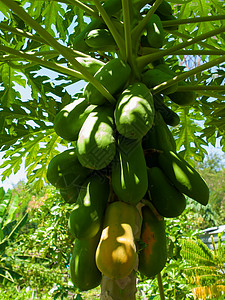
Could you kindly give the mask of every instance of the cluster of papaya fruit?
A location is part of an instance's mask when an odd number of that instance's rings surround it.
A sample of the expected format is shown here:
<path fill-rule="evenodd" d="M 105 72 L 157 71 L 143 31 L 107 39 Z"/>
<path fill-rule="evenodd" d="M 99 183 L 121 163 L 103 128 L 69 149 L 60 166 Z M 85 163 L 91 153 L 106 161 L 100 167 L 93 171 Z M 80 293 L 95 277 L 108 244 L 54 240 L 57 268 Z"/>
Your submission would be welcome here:
<path fill-rule="evenodd" d="M 47 178 L 51 184 L 58 188 L 65 201 L 72 204 L 72 210 L 69 219 L 69 228 L 75 239 L 73 253 L 70 263 L 70 274 L 72 282 L 81 290 L 91 289 L 99 285 L 103 275 L 113 279 L 125 278 L 135 270 L 148 277 L 156 276 L 165 265 L 167 259 L 165 225 L 164 218 L 178 217 L 186 207 L 185 195 L 204 205 L 208 203 L 209 191 L 205 182 L 195 169 L 177 153 L 175 140 L 168 126 L 177 126 L 180 117 L 165 104 L 163 96 L 167 96 L 178 105 L 190 105 L 196 99 L 193 92 L 178 92 L 176 84 L 153 96 L 149 89 L 172 78 L 176 75 L 162 59 L 141 69 L 139 78 L 132 75 L 132 67 L 118 56 L 106 62 L 93 58 L 78 57 L 77 59 L 108 91 L 116 100 L 115 104 L 110 104 L 94 85 L 88 82 L 83 91 L 82 96 L 64 107 L 55 117 L 54 126 L 56 133 L 65 140 L 73 143 L 74 147 L 55 156 L 48 165 Z M 171 11 L 165 13 L 162 6 L 148 23 L 140 41 L 144 45 L 160 48 L 163 44 L 163 28 L 160 21 L 173 18 Z M 91 29 L 89 24 L 79 38 L 87 50 L 91 47 L 96 51 L 100 51 L 112 42 L 113 38 L 106 28 Z M 122 8 L 115 6 L 115 0 L 105 1 L 103 5 L 110 16 Z M 95 20 L 95 26 L 99 26 L 99 20 Z M 167 6 L 167 1 L 161 3 Z M 104 35 L 104 44 L 101 42 Z"/>

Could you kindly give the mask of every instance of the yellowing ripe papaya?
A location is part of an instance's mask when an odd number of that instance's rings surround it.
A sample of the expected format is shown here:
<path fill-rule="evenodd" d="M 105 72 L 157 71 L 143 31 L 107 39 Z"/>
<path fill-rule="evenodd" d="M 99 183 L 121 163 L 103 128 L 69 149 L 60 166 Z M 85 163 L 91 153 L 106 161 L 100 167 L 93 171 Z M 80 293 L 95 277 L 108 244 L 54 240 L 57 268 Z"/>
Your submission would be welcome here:
<path fill-rule="evenodd" d="M 132 140 L 119 136 L 118 141 L 117 149 L 117 153 L 115 159 L 112 163 L 112 176 L 111 174 L 112 187 L 119 200 L 135 205 L 143 198 L 147 191 L 148 185 L 148 179 L 147 174 L 146 163 L 142 146 L 141 141 L 137 140 Z"/>
<path fill-rule="evenodd" d="M 128 81 L 131 71 L 131 69 L 129 65 L 125 63 L 120 59 L 119 58 L 115 58 L 110 61 L 106 64 L 96 73 L 94 77 L 113 95 L 114 95 L 120 92 Z M 103 104 L 107 101 L 103 95 L 89 82 L 85 87 L 83 92 L 84 96 L 90 104 L 102 105 Z"/>
<path fill-rule="evenodd" d="M 172 151 L 165 151 L 162 153 L 160 153 L 158 159 L 160 167 L 175 187 L 182 193 L 202 204 L 207 205 L 209 198 L 209 189 L 205 181 L 195 169 L 189 164 L 178 154 Z"/>
<path fill-rule="evenodd" d="M 176 189 L 171 183 L 167 177 L 160 168 L 156 167 L 148 169 L 149 190 L 150 196 L 151 201 L 156 209 L 160 215 L 164 217 L 171 218 L 179 216 L 184 210 L 186 206 L 186 200 L 183 194 Z"/>
<path fill-rule="evenodd" d="M 98 232 L 101 226 L 102 226 L 104 213 L 109 195 L 110 188 L 109 187 L 109 183 L 107 178 L 100 177 L 100 175 L 93 175 L 85 181 L 81 188 L 76 204 L 73 208 L 72 212 L 70 213 L 68 225 L 71 232 L 76 238 L 81 239 L 86 239 L 94 237 Z"/>
<path fill-rule="evenodd" d="M 77 144 L 77 156 L 80 163 L 87 168 L 99 170 L 107 166 L 111 162 L 114 157 L 116 152 L 116 148 L 115 141 L 113 134 L 113 109 L 109 106 L 98 106 L 92 111 L 86 119 L 79 133 Z"/>
<path fill-rule="evenodd" d="M 54 120 L 54 128 L 57 134 L 61 137 L 68 141 L 74 141 L 77 139 L 78 135 L 79 132 L 83 124 L 83 123 L 89 114 L 96 106 L 94 105 L 89 105 L 85 98 L 80 98 L 65 106 L 56 116 Z"/>
<path fill-rule="evenodd" d="M 136 82 L 125 89 L 118 99 L 114 112 L 114 116 L 116 127 L 119 133 L 127 138 L 132 139 L 141 139 L 148 131 L 151 127 L 153 123 L 154 115 L 154 108 L 153 99 L 152 95 L 147 87 L 142 83 Z"/>
<path fill-rule="evenodd" d="M 90 290 L 96 287 L 100 284 L 102 278 L 102 274 L 98 269 L 96 265 L 95 258 L 96 249 L 100 238 L 100 233 L 90 239 L 82 239 L 84 240 L 75 239 L 75 241 L 71 259 L 70 258 L 69 268 L 70 278 L 75 287 L 82 291 Z"/>
<path fill-rule="evenodd" d="M 69 186 L 76 185 L 81 186 L 87 177 L 91 172 L 91 170 L 82 166 L 79 161 L 76 153 L 76 149 L 72 148 L 64 151 L 61 153 L 53 157 L 48 166 L 47 171 L 47 178 L 50 183 L 54 186 L 58 188 L 68 188 Z"/>
<path fill-rule="evenodd" d="M 163 218 L 154 214 L 152 210 L 147 206 L 142 207 L 142 216 L 143 220 L 142 221 L 141 236 L 140 241 L 144 244 L 141 248 L 139 252 L 139 264 L 138 268 L 140 273 L 150 278 L 154 276 L 160 272 L 164 267 L 166 263 L 167 257 L 166 241 L 165 224 Z"/>
<path fill-rule="evenodd" d="M 137 221 L 138 223 L 140 217 L 139 213 L 135 207 L 126 203 L 118 201 L 110 204 L 109 205 L 106 210 L 103 228 L 101 235 L 100 241 L 97 248 L 96 253 L 96 263 L 99 270 L 106 276 L 112 279 L 118 279 L 123 278 L 127 276 L 131 273 L 134 268 L 136 264 L 137 256 L 135 242 L 134 237 L 135 225 Z"/>

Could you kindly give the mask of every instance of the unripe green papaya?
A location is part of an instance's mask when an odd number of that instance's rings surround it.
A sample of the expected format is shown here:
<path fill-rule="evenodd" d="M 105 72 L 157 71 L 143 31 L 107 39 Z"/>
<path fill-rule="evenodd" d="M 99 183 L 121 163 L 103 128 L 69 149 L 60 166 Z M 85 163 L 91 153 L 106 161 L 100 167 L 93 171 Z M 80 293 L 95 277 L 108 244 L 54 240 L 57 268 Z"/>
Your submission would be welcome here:
<path fill-rule="evenodd" d="M 47 171 L 47 178 L 50 183 L 54 186 L 58 188 L 66 188 L 70 186 L 75 185 L 81 186 L 87 177 L 91 172 L 91 170 L 82 166 L 79 161 L 76 153 L 76 149 L 72 148 L 64 151 L 61 153 L 53 157 L 48 166 Z"/>
<path fill-rule="evenodd" d="M 96 265 L 95 258 L 95 254 L 97 246 L 99 242 L 100 236 L 100 232 L 91 239 L 82 239 L 84 240 L 75 239 L 75 241 L 71 259 L 69 264 L 70 278 L 75 287 L 82 291 L 90 290 L 96 287 L 100 284 L 102 278 L 102 274 L 98 269 Z"/>
<path fill-rule="evenodd" d="M 60 194 L 62 198 L 63 198 L 65 202 L 71 204 L 76 202 L 80 191 L 81 186 L 79 185 L 72 185 L 67 188 L 61 189 L 60 190 Z"/>
<path fill-rule="evenodd" d="M 171 76 L 171 75 L 158 69 L 154 68 L 147 71 L 142 74 L 142 81 L 148 88 L 152 88 L 159 85 L 164 82 L 166 82 L 174 77 Z M 173 93 L 177 90 L 178 86 L 178 84 L 176 83 L 171 86 L 163 90 L 162 93 L 166 95 Z"/>
<path fill-rule="evenodd" d="M 98 59 L 97 59 L 90 57 L 76 57 L 76 60 L 84 67 L 93 75 L 102 67 L 106 64 Z"/>
<path fill-rule="evenodd" d="M 209 198 L 209 189 L 205 181 L 195 169 L 189 164 L 178 154 L 172 151 L 165 151 L 162 153 L 160 153 L 158 159 L 160 168 L 162 169 L 165 174 L 178 190 L 182 193 L 202 204 L 207 205 Z"/>
<path fill-rule="evenodd" d="M 154 123 L 152 127 L 144 137 L 142 141 L 142 145 L 144 150 L 154 149 L 159 150 L 169 150 L 176 151 L 176 143 L 171 132 L 163 119 L 161 114 L 157 111 L 155 113 Z"/>
<path fill-rule="evenodd" d="M 105 28 L 100 28 L 92 30 L 90 32 L 89 31 L 85 37 L 85 41 L 88 45 L 88 46 L 96 49 L 97 50 L 106 49 L 105 52 L 107 49 L 107 47 L 110 47 L 115 48 L 116 46 L 115 40 L 109 30 Z"/>
<path fill-rule="evenodd" d="M 149 189 L 150 197 L 151 201 L 156 209 L 160 215 L 164 217 L 171 218 L 179 216 L 184 210 L 186 206 L 186 200 L 183 194 L 176 189 L 174 185 L 171 184 L 167 177 L 160 168 L 156 167 L 148 168 L 148 176 L 149 186 L 148 191 Z"/>
<path fill-rule="evenodd" d="M 107 166 L 111 162 L 114 157 L 116 152 L 116 148 L 115 141 L 113 134 L 113 111 L 111 106 L 105 106 L 97 106 L 89 115 L 86 119 L 79 133 L 77 144 L 77 154 L 79 162 L 85 167 L 87 168 L 99 170 Z"/>
<path fill-rule="evenodd" d="M 94 237 L 98 232 L 102 226 L 104 213 L 109 195 L 110 190 L 108 178 L 104 178 L 97 175 L 93 175 L 85 181 L 80 190 L 80 192 L 75 205 L 70 215 L 68 224 L 71 232 L 76 238 L 81 239 L 88 239 Z"/>
<path fill-rule="evenodd" d="M 176 20 L 178 19 L 174 16 L 175 15 L 169 14 L 165 15 L 161 14 L 157 9 L 155 13 L 156 14 L 160 17 L 161 21 L 168 21 L 173 20 L 171 21 Z M 179 26 L 178 25 L 174 25 L 170 26 L 169 25 L 165 26 L 163 24 L 163 27 L 164 29 L 173 31 L 174 30 L 178 30 L 179 28 Z"/>
<path fill-rule="evenodd" d="M 186 106 L 191 105 L 195 102 L 196 98 L 196 93 L 193 91 L 176 91 L 176 92 L 169 94 L 168 97 L 175 103 L 181 106 Z M 188 84 L 184 81 L 180 81 L 178 84 L 178 86 L 187 86 Z"/>
<path fill-rule="evenodd" d="M 175 77 L 177 74 L 171 69 L 170 68 L 168 64 L 164 63 L 159 63 L 161 64 L 157 64 L 155 67 L 155 68 L 160 70 L 164 72 L 169 74 L 170 75 L 172 76 L 170 77 Z"/>
<path fill-rule="evenodd" d="M 160 48 L 163 46 L 164 42 L 165 33 L 164 32 L 161 20 L 160 19 L 156 14 L 153 14 L 149 20 L 146 26 L 147 32 L 147 38 L 149 46 L 155 48 Z"/>
<path fill-rule="evenodd" d="M 112 164 L 112 173 L 111 177 L 112 185 L 113 189 L 119 200 L 135 205 L 143 198 L 147 191 L 148 187 L 148 181 L 146 165 L 144 154 L 140 140 L 132 140 L 119 136 L 118 140 L 117 153 L 115 159 Z"/>
<path fill-rule="evenodd" d="M 154 214 L 152 210 L 147 206 L 142 207 L 142 215 L 143 219 L 142 224 L 140 241 L 144 243 L 144 247 L 139 252 L 139 265 L 138 270 L 139 268 L 140 273 L 150 278 L 158 274 L 164 267 L 166 263 L 167 257 L 166 241 L 165 224 L 163 218 Z"/>
<path fill-rule="evenodd" d="M 128 81 L 131 71 L 131 69 L 129 65 L 125 63 L 120 59 L 119 58 L 115 58 L 110 61 L 97 72 L 94 77 L 113 95 L 114 95 L 120 92 Z M 103 95 L 90 83 L 89 83 L 85 86 L 83 94 L 89 103 L 99 105 L 103 104 L 107 101 Z"/>
<path fill-rule="evenodd" d="M 163 119 L 167 125 L 173 126 L 177 126 L 180 122 L 180 118 L 178 114 L 177 114 L 164 103 L 160 95 L 154 95 L 154 99 L 155 109 L 162 115 Z"/>
<path fill-rule="evenodd" d="M 167 2 L 168 1 L 162 0 L 161 4 L 158 6 L 157 11 L 158 12 L 163 15 L 165 16 L 170 15 L 174 14 L 173 13 L 173 12 L 171 5 Z"/>
<path fill-rule="evenodd" d="M 154 115 L 154 108 L 153 99 L 152 95 L 147 87 L 142 83 L 136 82 L 125 89 L 118 99 L 114 112 L 114 116 L 116 127 L 119 133 L 127 138 L 132 139 L 141 139 L 148 132 L 151 127 L 153 123 Z"/>
<path fill-rule="evenodd" d="M 61 137 L 68 141 L 74 141 L 78 138 L 78 134 L 85 120 L 89 114 L 96 106 L 94 105 L 89 105 L 85 98 L 80 98 L 67 105 L 61 110 L 59 111 L 54 120 L 54 128 L 57 134 Z"/>
<path fill-rule="evenodd" d="M 90 48 L 85 41 L 85 37 L 87 33 L 94 29 L 101 28 L 105 28 L 105 23 L 100 19 L 93 19 L 84 29 L 81 33 L 77 35 L 73 41 L 73 49 L 83 52 L 87 52 L 91 50 Z M 109 16 L 111 16 L 120 11 L 122 7 L 122 3 L 121 0 L 108 0 L 103 3 L 103 7 Z"/>

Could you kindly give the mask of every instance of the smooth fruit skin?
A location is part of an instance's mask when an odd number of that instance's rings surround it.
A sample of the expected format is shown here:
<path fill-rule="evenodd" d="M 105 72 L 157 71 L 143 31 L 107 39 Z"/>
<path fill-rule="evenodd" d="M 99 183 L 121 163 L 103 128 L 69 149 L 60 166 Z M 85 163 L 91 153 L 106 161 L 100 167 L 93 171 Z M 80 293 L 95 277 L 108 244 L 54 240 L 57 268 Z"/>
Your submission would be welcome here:
<path fill-rule="evenodd" d="M 115 41 L 109 30 L 104 28 L 101 28 L 92 30 L 86 35 L 85 40 L 85 41 L 88 45 L 89 46 L 96 49 L 107 48 L 107 46 L 111 46 L 115 48 L 116 46 L 116 45 Z"/>
<path fill-rule="evenodd" d="M 160 153 L 158 159 L 160 167 L 169 179 L 180 192 L 195 200 L 203 205 L 207 205 L 209 198 L 209 189 L 205 181 L 195 169 L 189 164 L 178 154 L 172 151 L 165 151 L 162 153 Z"/>
<path fill-rule="evenodd" d="M 163 119 L 161 115 L 157 110 L 155 113 L 154 123 L 152 127 L 144 137 L 142 141 L 142 143 L 143 149 L 147 150 L 151 149 L 160 150 L 171 150 L 176 151 L 176 143 L 171 132 Z"/>
<path fill-rule="evenodd" d="M 110 190 L 109 183 L 108 179 L 95 174 L 88 179 L 86 181 L 82 186 L 75 206 L 74 206 L 69 218 L 69 228 L 72 233 L 76 238 L 81 239 L 86 239 L 94 237 L 98 232 L 102 226 L 104 214 L 109 195 Z"/>
<path fill-rule="evenodd" d="M 99 106 L 94 109 L 89 115 L 83 124 L 78 136 L 77 145 L 77 154 L 79 162 L 85 167 L 92 169 L 99 170 L 105 167 L 112 161 L 114 157 L 116 152 L 116 148 L 114 136 L 113 112 L 111 106 Z"/>
<path fill-rule="evenodd" d="M 154 118 L 154 112 L 155 112 L 152 95 L 147 87 L 142 83 L 136 82 L 125 89 L 118 99 L 114 112 L 114 116 L 116 127 L 119 133 L 127 138 L 132 139 L 141 139 L 149 130 L 152 126 Z"/>
<path fill-rule="evenodd" d="M 127 276 L 131 273 L 135 266 L 137 258 L 136 248 L 134 238 L 135 225 L 140 217 L 139 213 L 135 207 L 123 202 L 118 201 L 110 204 L 107 209 L 105 215 L 104 224 L 100 240 L 96 252 L 96 263 L 99 270 L 106 276 L 112 279 L 118 279 L 123 278 Z"/>
<path fill-rule="evenodd" d="M 76 148 L 72 148 L 64 151 L 61 153 L 53 157 L 48 166 L 47 171 L 47 178 L 50 183 L 57 188 L 67 188 L 73 185 L 81 186 L 85 180 L 91 172 L 91 170 L 82 166 L 79 161 L 76 152 Z"/>
<path fill-rule="evenodd" d="M 143 198 L 147 191 L 148 187 L 148 178 L 147 174 L 146 163 L 142 146 L 141 141 L 137 140 L 130 140 L 123 137 L 119 136 L 117 148 L 117 153 L 113 162 L 112 163 L 112 173 L 111 177 L 112 187 L 119 200 L 135 205 Z"/>
<path fill-rule="evenodd" d="M 174 77 L 171 75 L 159 69 L 155 68 L 154 69 L 150 69 L 142 74 L 142 81 L 148 88 L 152 88 L 159 85 L 164 82 L 166 82 Z M 162 90 L 162 93 L 166 95 L 176 92 L 178 85 L 177 83 L 176 83 L 171 86 Z"/>
<path fill-rule="evenodd" d="M 120 92 L 128 81 L 131 71 L 131 69 L 129 65 L 125 63 L 120 59 L 119 58 L 115 58 L 110 61 L 105 65 L 96 73 L 94 77 L 113 95 L 114 95 Z M 85 87 L 83 92 L 84 96 L 90 104 L 102 105 L 103 104 L 107 101 L 103 95 L 89 82 Z"/>
<path fill-rule="evenodd" d="M 189 106 L 193 104 L 196 100 L 196 93 L 193 91 L 177 91 L 175 92 L 168 95 L 168 96 L 172 101 L 180 106 Z M 185 81 L 180 81 L 178 84 L 178 86 L 188 86 L 188 83 L 184 82 Z"/>
<path fill-rule="evenodd" d="M 162 47 L 164 43 L 164 39 L 165 35 L 163 28 L 162 23 L 158 15 L 154 14 L 153 14 L 149 20 L 146 26 L 147 32 L 147 40 L 150 47 L 156 48 L 160 48 Z"/>
<path fill-rule="evenodd" d="M 165 228 L 165 224 L 163 218 L 157 217 L 153 212 L 147 205 L 142 208 L 142 216 L 143 218 L 141 232 L 141 236 L 140 240 L 144 243 L 143 249 L 140 249 L 139 256 L 139 265 L 138 270 L 139 268 L 140 273 L 150 278 L 154 276 L 160 272 L 164 267 L 166 263 L 167 258 L 166 237 Z"/>
<path fill-rule="evenodd" d="M 173 218 L 179 216 L 184 210 L 186 206 L 186 200 L 183 194 L 181 193 L 171 184 L 166 176 L 161 169 L 157 167 L 153 167 L 148 169 L 149 190 L 150 196 L 151 201 L 158 212 L 161 216 L 169 218 Z"/>
<path fill-rule="evenodd" d="M 105 65 L 105 63 L 97 59 L 90 57 L 76 57 L 76 60 L 84 67 L 93 75 L 95 75 L 98 70 Z"/>
<path fill-rule="evenodd" d="M 102 274 L 98 269 L 95 262 L 95 254 L 98 243 L 99 242 L 100 234 L 97 235 L 90 239 L 82 239 L 84 240 L 75 239 L 75 241 L 72 256 L 69 265 L 69 271 L 71 280 L 75 287 L 79 288 L 79 290 L 84 291 L 92 289 L 96 287 L 100 284 L 102 278 Z"/>
<path fill-rule="evenodd" d="M 89 105 L 85 98 L 80 98 L 65 106 L 56 116 L 54 120 L 54 128 L 57 134 L 61 137 L 68 141 L 75 141 L 77 138 L 80 130 L 85 120 L 89 114 L 96 106 L 92 105 Z"/>

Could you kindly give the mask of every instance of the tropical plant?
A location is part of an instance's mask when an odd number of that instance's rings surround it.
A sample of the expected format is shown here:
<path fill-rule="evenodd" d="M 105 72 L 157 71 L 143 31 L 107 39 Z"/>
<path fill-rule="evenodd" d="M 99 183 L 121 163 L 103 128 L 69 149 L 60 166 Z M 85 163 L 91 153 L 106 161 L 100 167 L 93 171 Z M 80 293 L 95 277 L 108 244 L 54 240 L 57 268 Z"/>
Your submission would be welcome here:
<path fill-rule="evenodd" d="M 181 255 L 188 263 L 184 269 L 184 273 L 186 278 L 193 286 L 192 290 L 195 299 L 223 299 L 225 292 L 225 274 L 224 270 L 225 258 L 225 244 L 222 240 L 222 236 L 224 235 L 224 232 L 218 234 L 218 247 L 216 247 L 213 236 L 211 236 L 213 248 L 211 251 L 199 238 L 196 241 L 188 239 L 183 239 L 182 244 Z"/>
<path fill-rule="evenodd" d="M 224 23 L 224 3 L 219 0 L 211 2 L 175 0 L 168 2 L 164 0 L 149 1 L 123 0 L 88 0 L 84 2 L 74 0 L 52 1 L 1 0 L 1 16 L 0 29 L 2 33 L 0 46 L 1 90 L 0 149 L 4 151 L 3 180 L 13 172 L 17 173 L 24 160 L 29 183 L 34 182 L 34 188 L 40 189 L 47 180 L 63 192 L 67 191 L 69 201 L 79 199 L 72 212 L 79 216 L 69 223 L 71 229 L 78 228 L 75 244 L 70 266 L 71 278 L 75 286 L 85 290 L 99 284 L 102 273 L 103 295 L 110 297 L 108 291 L 127 299 L 135 297 L 135 268 L 138 255 L 149 263 L 150 254 L 158 258 L 157 244 L 164 243 L 158 250 L 166 248 L 165 228 L 163 217 L 177 217 L 185 208 L 185 194 L 203 205 L 208 203 L 209 190 L 205 182 L 193 167 L 193 159 L 201 161 L 207 152 L 204 147 L 211 142 L 214 146 L 217 137 L 221 137 L 221 145 L 224 146 L 224 71 L 225 53 L 223 46 L 225 28 Z M 104 249 L 107 224 L 116 228 L 108 240 L 111 251 L 107 257 L 113 260 L 114 271 L 109 281 L 104 275 L 108 266 Z M 90 236 L 97 241 L 97 230 L 103 231 L 96 253 L 91 239 L 85 242 L 80 238 L 87 228 L 87 223 L 91 225 Z M 127 206 L 146 205 L 140 209 L 129 209 L 130 213 L 124 208 L 117 213 L 109 208 L 115 201 L 128 202 Z M 95 252 L 98 265 L 91 274 L 85 272 L 84 262 L 91 267 L 95 264 Z M 104 199 L 106 214 L 98 206 L 94 197 Z M 122 228 L 127 240 L 122 239 L 122 248 L 116 247 Z M 89 262 L 83 253 L 91 248 L 93 260 Z M 159 273 L 159 259 L 151 259 L 151 264 Z M 144 149 L 143 143 L 149 133 L 150 148 Z M 50 256 L 52 260 L 55 252 L 54 246 L 47 243 L 46 250 L 53 250 Z M 147 214 L 142 224 L 138 217 L 139 210 Z M 136 252 L 136 242 L 139 238 L 145 245 Z M 164 208 L 168 193 L 171 201 L 163 213 L 160 208 Z M 126 249 L 124 243 L 131 249 L 132 255 L 125 251 L 121 254 L 120 249 Z M 166 261 L 166 251 L 163 251 L 163 257 L 159 257 L 161 264 Z M 122 265 L 122 274 L 118 274 L 117 261 Z M 123 268 L 122 259 L 128 259 L 127 269 Z M 56 230 L 51 229 L 52 239 L 58 236 Z M 122 275 L 128 275 L 126 283 L 130 282 L 131 286 L 125 284 Z M 24 88 L 30 89 L 27 97 L 23 94 Z M 147 182 L 151 174 L 155 184 Z M 68 189 L 73 187 L 73 197 L 69 194 Z M 174 175 L 174 171 L 184 175 L 178 180 L 179 174 Z M 170 134 L 172 126 L 175 139 Z M 163 297 L 161 284 L 159 296 Z M 79 93 L 73 88 L 78 84 Z M 103 179 L 106 186 L 105 193 L 103 187 Z M 142 270 L 147 271 L 145 262 Z M 154 235 L 159 240 L 155 244 Z M 121 296 L 122 285 L 125 291 Z M 154 208 L 160 200 L 160 206 Z M 60 250 L 56 255 L 63 255 Z M 58 212 L 56 204 L 53 209 Z"/>
<path fill-rule="evenodd" d="M 8 248 L 10 248 L 11 244 L 16 242 L 18 238 L 18 235 L 21 229 L 26 223 L 28 218 L 28 214 L 24 211 L 23 216 L 19 221 L 16 217 L 16 213 L 21 209 L 18 206 L 18 197 L 12 198 L 12 192 L 10 189 L 5 193 L 4 189 L 0 187 L 0 282 L 3 283 L 7 281 L 14 282 L 15 278 L 19 278 L 21 276 L 21 272 L 15 272 L 13 269 L 13 259 L 7 253 Z"/>

